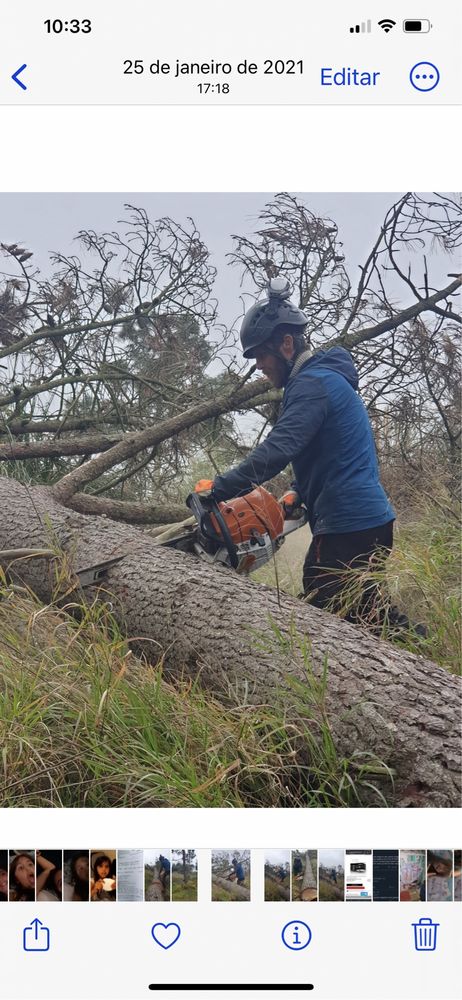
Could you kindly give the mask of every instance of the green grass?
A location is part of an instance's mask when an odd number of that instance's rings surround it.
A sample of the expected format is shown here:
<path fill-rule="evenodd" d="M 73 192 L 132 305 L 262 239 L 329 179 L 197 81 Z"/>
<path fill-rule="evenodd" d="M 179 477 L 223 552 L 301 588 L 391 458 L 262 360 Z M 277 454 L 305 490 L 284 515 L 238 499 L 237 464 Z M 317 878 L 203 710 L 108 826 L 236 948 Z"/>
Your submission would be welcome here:
<path fill-rule="evenodd" d="M 414 623 L 423 623 L 429 632 L 424 639 L 411 630 L 400 633 L 385 624 L 382 629 L 381 637 L 411 652 L 422 655 L 454 673 L 461 672 L 461 606 L 460 593 L 461 527 L 459 508 L 444 495 L 415 498 L 413 506 L 401 527 L 398 519 L 393 550 L 384 568 L 377 568 L 373 576 L 383 592 L 383 608 L 390 601 Z M 302 567 L 309 541 L 304 530 L 289 537 L 274 561 L 255 574 L 254 579 L 296 596 L 302 589 Z M 358 571 L 345 570 L 345 592 L 341 612 L 344 616 L 354 606 L 364 580 L 371 579 L 371 574 Z M 362 623 L 367 627 L 371 623 L 366 620 Z"/>
<path fill-rule="evenodd" d="M 333 882 L 329 879 L 319 877 L 319 899 L 322 901 L 344 901 L 344 891 L 343 880 L 338 884 Z"/>
<path fill-rule="evenodd" d="M 428 630 L 428 636 L 425 640 L 410 636 L 406 645 L 411 651 L 424 655 L 454 673 L 461 673 L 461 601 L 460 578 L 461 553 L 460 542 L 460 518 L 455 507 L 439 509 L 429 500 L 421 509 L 419 517 L 406 523 L 398 533 L 397 544 L 390 559 L 387 574 L 387 585 L 393 601 L 404 609 L 411 621 L 423 622 Z"/>
<path fill-rule="evenodd" d="M 186 876 L 186 882 L 185 882 L 181 873 L 174 870 L 172 874 L 172 901 L 197 901 L 197 876 L 192 874 Z"/>
<path fill-rule="evenodd" d="M 272 901 L 285 902 L 284 898 L 278 890 L 278 886 L 272 879 L 265 877 L 264 888 L 264 897 L 265 901 Z M 290 883 L 288 879 L 283 884 L 284 889 L 290 889 Z"/>
<path fill-rule="evenodd" d="M 0 806 L 127 807 L 359 806 L 366 803 L 384 805 L 383 786 L 392 801 L 392 782 L 388 770 L 371 755 L 353 753 L 348 760 L 337 753 L 325 707 L 327 664 L 322 678 L 316 679 L 311 671 L 309 646 L 300 647 L 306 660 L 306 681 L 293 682 L 276 706 L 224 706 L 192 682 L 172 684 L 164 678 L 162 659 L 155 666 L 135 657 L 106 606 L 61 608 L 45 606 L 30 594 L 14 591 L 4 584 L 0 594 L 0 734 L 2 781 Z M 275 628 L 274 642 L 282 641 Z M 374 785 L 379 775 L 380 789 Z"/>

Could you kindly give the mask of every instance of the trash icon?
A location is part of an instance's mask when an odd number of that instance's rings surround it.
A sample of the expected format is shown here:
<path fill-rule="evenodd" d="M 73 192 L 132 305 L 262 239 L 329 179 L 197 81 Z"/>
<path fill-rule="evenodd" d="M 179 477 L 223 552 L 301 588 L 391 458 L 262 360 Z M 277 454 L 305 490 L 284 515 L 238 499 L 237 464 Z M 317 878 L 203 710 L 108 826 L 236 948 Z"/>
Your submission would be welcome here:
<path fill-rule="evenodd" d="M 433 951 L 436 949 L 437 929 L 440 925 L 432 922 L 431 918 L 421 918 L 418 923 L 412 924 L 414 931 L 414 936 L 415 950 L 420 951 Z"/>

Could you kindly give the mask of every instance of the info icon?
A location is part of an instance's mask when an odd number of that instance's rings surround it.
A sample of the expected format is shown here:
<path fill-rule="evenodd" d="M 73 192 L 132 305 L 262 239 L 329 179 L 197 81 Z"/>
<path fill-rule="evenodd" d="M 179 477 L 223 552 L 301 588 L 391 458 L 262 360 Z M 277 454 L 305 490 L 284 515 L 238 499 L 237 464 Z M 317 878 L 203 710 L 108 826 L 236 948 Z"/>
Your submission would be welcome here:
<path fill-rule="evenodd" d="M 308 946 L 312 937 L 312 932 L 308 925 L 302 921 L 292 920 L 284 926 L 281 933 L 282 941 L 287 948 L 294 951 L 298 951 L 302 950 Z"/>

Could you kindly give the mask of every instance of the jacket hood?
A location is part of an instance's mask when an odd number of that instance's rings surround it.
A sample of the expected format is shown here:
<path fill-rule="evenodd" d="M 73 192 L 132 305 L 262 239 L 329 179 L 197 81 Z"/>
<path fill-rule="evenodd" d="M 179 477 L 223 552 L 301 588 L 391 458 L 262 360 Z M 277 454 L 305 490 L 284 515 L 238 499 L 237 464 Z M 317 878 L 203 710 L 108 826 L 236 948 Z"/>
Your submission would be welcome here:
<path fill-rule="evenodd" d="M 319 367 L 327 368 L 343 376 L 353 388 L 356 392 L 359 382 L 358 374 L 351 355 L 347 350 L 341 347 L 335 347 L 325 351 L 317 351 L 303 367 L 312 371 Z"/>

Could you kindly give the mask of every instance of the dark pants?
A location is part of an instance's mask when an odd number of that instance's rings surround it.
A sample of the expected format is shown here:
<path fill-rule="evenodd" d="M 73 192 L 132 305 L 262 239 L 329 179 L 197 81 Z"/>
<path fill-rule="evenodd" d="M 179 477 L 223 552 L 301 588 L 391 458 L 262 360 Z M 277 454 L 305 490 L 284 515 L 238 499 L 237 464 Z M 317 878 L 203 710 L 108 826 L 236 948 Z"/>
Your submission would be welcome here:
<path fill-rule="evenodd" d="M 311 605 L 337 613 L 343 613 L 347 620 L 354 622 L 364 621 L 373 626 L 381 626 L 391 610 L 396 618 L 396 609 L 387 608 L 379 582 L 372 574 L 368 581 L 366 571 L 379 568 L 391 551 L 393 544 L 393 520 L 384 525 L 357 532 L 314 536 L 306 556 L 303 569 L 303 580 L 304 596 Z M 357 574 L 348 573 L 349 569 L 363 571 Z M 404 626 L 404 616 L 399 616 Z"/>

